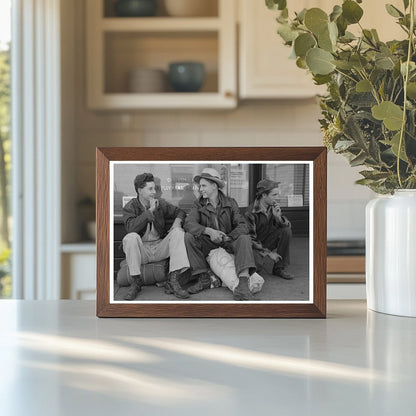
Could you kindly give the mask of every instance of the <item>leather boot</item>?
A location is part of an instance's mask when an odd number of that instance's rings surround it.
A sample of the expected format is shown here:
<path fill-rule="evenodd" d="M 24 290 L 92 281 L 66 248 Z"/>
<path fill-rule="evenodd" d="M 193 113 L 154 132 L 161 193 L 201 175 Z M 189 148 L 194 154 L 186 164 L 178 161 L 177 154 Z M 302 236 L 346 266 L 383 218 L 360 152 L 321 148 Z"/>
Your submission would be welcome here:
<path fill-rule="evenodd" d="M 174 271 L 169 273 L 168 281 L 169 285 L 168 289 L 172 290 L 174 295 L 178 298 L 183 299 L 189 298 L 189 296 L 188 292 L 184 290 L 180 284 L 178 279 L 179 275 L 178 271 Z"/>
<path fill-rule="evenodd" d="M 133 281 L 127 293 L 124 297 L 124 300 L 132 301 L 135 300 L 142 287 L 144 283 L 143 279 L 141 275 L 136 275 L 138 276 L 132 276 L 133 280 Z"/>
<path fill-rule="evenodd" d="M 205 272 L 198 275 L 198 279 L 196 283 L 187 289 L 190 294 L 195 294 L 200 292 L 206 289 L 209 289 L 211 285 L 211 279 L 208 273 Z"/>
<path fill-rule="evenodd" d="M 249 277 L 239 277 L 239 283 L 235 289 L 234 288 L 234 292 L 233 299 L 239 301 L 250 300 L 252 296 L 249 287 L 248 281 Z"/>
<path fill-rule="evenodd" d="M 291 273 L 287 272 L 284 268 L 280 267 L 276 264 L 275 265 L 273 269 L 273 275 L 278 276 L 286 280 L 292 280 L 294 277 Z"/>
<path fill-rule="evenodd" d="M 167 281 L 164 287 L 164 290 L 165 294 L 172 294 L 174 293 L 172 288 L 169 282 L 170 281 Z"/>

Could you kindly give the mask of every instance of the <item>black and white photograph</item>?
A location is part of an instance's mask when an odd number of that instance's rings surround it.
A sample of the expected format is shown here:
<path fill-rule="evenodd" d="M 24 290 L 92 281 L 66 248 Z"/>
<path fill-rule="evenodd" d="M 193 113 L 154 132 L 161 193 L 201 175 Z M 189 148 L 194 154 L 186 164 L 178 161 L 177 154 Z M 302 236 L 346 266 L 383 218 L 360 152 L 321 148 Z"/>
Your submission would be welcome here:
<path fill-rule="evenodd" d="M 309 161 L 208 161 L 123 161 L 110 161 L 110 270 L 110 303 L 211 303 L 313 303 L 313 294 L 313 163 Z"/>

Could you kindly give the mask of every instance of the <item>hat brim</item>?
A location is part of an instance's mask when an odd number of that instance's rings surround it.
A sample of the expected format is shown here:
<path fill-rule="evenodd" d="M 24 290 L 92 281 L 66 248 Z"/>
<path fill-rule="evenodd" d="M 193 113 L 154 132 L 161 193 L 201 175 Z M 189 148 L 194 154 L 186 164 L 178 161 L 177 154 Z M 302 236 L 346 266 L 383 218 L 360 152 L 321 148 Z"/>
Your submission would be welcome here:
<path fill-rule="evenodd" d="M 203 175 L 198 175 L 194 177 L 193 181 L 199 184 L 199 183 L 201 179 L 205 179 L 209 181 L 215 182 L 221 190 L 224 187 L 225 183 L 225 182 L 220 179 L 211 176 Z"/>

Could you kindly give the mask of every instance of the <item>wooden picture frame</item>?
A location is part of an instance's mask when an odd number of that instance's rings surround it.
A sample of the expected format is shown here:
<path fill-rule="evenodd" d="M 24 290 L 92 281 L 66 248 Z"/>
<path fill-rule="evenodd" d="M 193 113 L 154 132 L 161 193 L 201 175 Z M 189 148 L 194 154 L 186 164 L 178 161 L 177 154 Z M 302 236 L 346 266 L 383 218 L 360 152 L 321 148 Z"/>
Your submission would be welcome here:
<path fill-rule="evenodd" d="M 97 253 L 97 317 L 138 317 L 283 318 L 326 318 L 326 276 L 327 150 L 323 147 L 240 147 L 200 148 L 192 147 L 162 148 L 96 148 Z M 302 270 L 309 270 L 307 278 L 302 273 L 302 287 L 308 287 L 308 294 L 293 289 L 286 299 L 267 299 L 268 291 L 260 292 L 253 301 L 234 301 L 231 290 L 228 295 L 222 288 L 206 290 L 206 295 L 221 294 L 224 298 L 214 298 L 210 300 L 178 299 L 171 295 L 168 300 L 140 298 L 133 302 L 117 300 L 119 290 L 115 278 L 115 252 L 119 246 L 115 244 L 116 210 L 121 209 L 120 192 L 116 190 L 115 183 L 130 187 L 128 192 L 135 193 L 133 178 L 124 173 L 126 169 L 140 173 L 148 171 L 150 165 L 166 172 L 188 169 L 191 173 L 185 178 L 180 178 L 173 184 L 173 176 L 161 179 L 161 189 L 168 189 L 166 195 L 172 195 L 177 186 L 180 191 L 193 175 L 207 165 L 221 168 L 228 180 L 231 196 L 238 194 L 237 200 L 245 201 L 253 197 L 253 187 L 270 172 L 298 172 L 303 165 L 304 176 L 302 191 L 295 191 L 296 183 L 287 182 L 287 192 L 281 196 L 287 201 L 304 201 L 300 209 L 282 207 L 283 213 L 306 211 L 307 235 L 298 239 L 302 244 L 304 256 L 296 254 L 289 268 L 306 263 Z M 275 277 L 265 277 L 265 284 L 276 285 L 284 289 L 295 283 Z M 143 294 L 164 293 L 163 288 L 149 287 L 143 288 Z M 293 233 L 301 227 L 292 225 L 297 220 L 295 215 L 291 220 Z M 301 279 L 295 275 L 293 281 L 300 285 Z M 301 192 L 303 196 L 287 194 Z"/>

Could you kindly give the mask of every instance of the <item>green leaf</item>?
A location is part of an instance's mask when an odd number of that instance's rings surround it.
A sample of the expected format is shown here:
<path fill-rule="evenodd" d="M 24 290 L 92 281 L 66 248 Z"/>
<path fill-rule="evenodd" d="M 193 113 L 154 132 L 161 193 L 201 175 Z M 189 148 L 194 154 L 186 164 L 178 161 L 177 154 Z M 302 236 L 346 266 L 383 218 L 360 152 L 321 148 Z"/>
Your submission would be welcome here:
<path fill-rule="evenodd" d="M 395 135 L 394 135 L 390 143 L 391 149 L 395 156 L 397 157 L 399 152 L 400 136 L 400 132 L 399 132 Z M 408 160 L 405 149 L 405 142 L 403 139 L 402 145 L 400 149 L 400 154 L 399 158 L 404 161 L 408 163 Z"/>
<path fill-rule="evenodd" d="M 408 98 L 416 100 L 416 82 L 411 82 L 407 84 L 407 96 Z"/>
<path fill-rule="evenodd" d="M 365 107 L 371 107 L 377 104 L 377 103 L 372 93 L 367 92 L 361 93 L 356 93 L 354 92 L 349 95 L 348 99 L 348 103 L 350 106 L 354 106 L 362 108 Z"/>
<path fill-rule="evenodd" d="M 333 8 L 333 10 L 329 17 L 331 22 L 335 22 L 338 18 L 338 17 L 342 15 L 342 7 L 338 5 L 335 5 Z"/>
<path fill-rule="evenodd" d="M 348 23 L 345 18 L 341 15 L 342 16 L 339 16 L 336 22 L 338 29 L 338 31 L 341 37 L 345 35 L 348 24 Z"/>
<path fill-rule="evenodd" d="M 380 41 L 379 38 L 378 34 L 376 29 L 371 29 L 371 31 L 373 38 L 376 42 L 379 42 Z"/>
<path fill-rule="evenodd" d="M 416 140 L 416 135 L 415 137 L 416 129 L 416 109 L 412 109 L 411 111 L 410 109 L 407 119 L 407 128 L 409 132 L 409 136 L 414 140 Z"/>
<path fill-rule="evenodd" d="M 328 16 L 322 9 L 318 8 L 312 8 L 307 10 L 305 14 L 304 23 L 307 28 L 316 35 L 318 35 L 326 30 L 327 30 Z"/>
<path fill-rule="evenodd" d="M 295 52 L 298 57 L 305 57 L 309 49 L 313 48 L 316 44 L 316 42 L 314 38 L 311 34 L 307 33 L 301 33 L 295 40 L 294 44 L 294 48 Z"/>
<path fill-rule="evenodd" d="M 363 69 L 368 63 L 366 59 L 362 56 L 358 54 L 353 54 L 355 55 L 352 55 L 349 61 L 353 67 L 359 70 Z"/>
<path fill-rule="evenodd" d="M 299 57 L 296 59 L 296 63 L 297 67 L 301 68 L 302 69 L 308 69 L 305 58 L 301 57 Z"/>
<path fill-rule="evenodd" d="M 398 9 L 394 6 L 390 4 L 386 4 L 385 7 L 388 13 L 392 16 L 397 18 L 402 17 L 405 15 Z"/>
<path fill-rule="evenodd" d="M 350 32 L 349 31 L 345 31 L 344 35 L 339 37 L 338 40 L 338 42 L 345 43 L 349 43 L 357 38 L 356 37 L 356 36 Z M 337 24 L 337 28 L 339 32 L 339 27 Z"/>
<path fill-rule="evenodd" d="M 330 36 L 329 30 L 328 26 L 327 29 L 319 34 L 318 37 L 318 43 L 320 48 L 325 50 L 329 52 L 333 52 L 334 50 L 334 46 Z"/>
<path fill-rule="evenodd" d="M 369 170 L 371 171 L 363 171 L 359 172 L 364 178 L 368 179 L 377 180 L 384 179 L 390 176 L 392 174 L 389 172 L 382 172 L 374 170 Z"/>
<path fill-rule="evenodd" d="M 360 125 L 362 120 L 356 115 L 351 115 L 346 121 L 344 127 L 344 132 L 347 137 L 351 140 L 355 142 L 359 147 L 361 149 L 365 148 L 366 144 L 366 140 L 362 129 Z"/>
<path fill-rule="evenodd" d="M 363 32 L 363 36 L 366 42 L 372 45 L 376 42 L 375 41 L 373 38 L 373 35 L 371 31 L 366 29 L 363 29 L 362 34 Z"/>
<path fill-rule="evenodd" d="M 382 120 L 384 124 L 388 129 L 393 131 L 401 129 L 403 113 L 403 111 L 400 106 L 397 105 L 390 101 L 384 101 L 379 104 L 372 107 L 372 116 L 378 120 Z"/>
<path fill-rule="evenodd" d="M 336 46 L 338 35 L 338 28 L 336 24 L 337 23 L 331 22 L 328 24 L 329 34 L 330 38 L 333 45 Z"/>
<path fill-rule="evenodd" d="M 406 62 L 402 62 L 400 67 L 400 71 L 403 77 L 404 76 L 406 75 Z M 409 64 L 409 73 L 413 72 L 416 68 L 416 64 L 415 63 L 411 61 Z"/>
<path fill-rule="evenodd" d="M 395 64 L 392 58 L 393 57 L 378 56 L 375 60 L 375 64 L 378 68 L 386 70 L 393 70 Z"/>
<path fill-rule="evenodd" d="M 363 9 L 354 1 L 350 0 L 346 0 L 342 5 L 342 9 L 343 11 L 342 15 L 349 24 L 353 24 L 359 22 L 363 14 Z"/>
<path fill-rule="evenodd" d="M 334 151 L 339 152 L 343 152 L 350 148 L 350 147 L 354 145 L 354 142 L 349 140 L 338 140 L 334 147 Z"/>
<path fill-rule="evenodd" d="M 296 14 L 296 18 L 299 22 L 303 23 L 304 21 L 305 15 L 307 11 L 307 9 L 305 8 L 303 9 L 302 10 L 302 11 Z"/>
<path fill-rule="evenodd" d="M 403 0 L 403 2 L 405 10 L 409 7 L 409 0 Z"/>
<path fill-rule="evenodd" d="M 306 62 L 310 70 L 314 75 L 316 74 L 325 75 L 331 73 L 335 69 L 335 65 L 332 63 L 333 59 L 333 55 L 329 52 L 323 50 L 319 48 L 313 48 L 308 51 L 306 55 Z"/>
<path fill-rule="evenodd" d="M 379 88 L 378 90 L 379 94 L 382 99 L 382 100 L 386 100 L 385 88 L 386 82 L 385 78 L 383 78 Z"/>
<path fill-rule="evenodd" d="M 381 160 L 381 157 L 379 145 L 377 140 L 373 135 L 370 139 L 369 150 L 369 152 L 375 164 L 375 165 L 379 165 Z"/>
<path fill-rule="evenodd" d="M 348 61 L 341 61 L 335 60 L 331 62 L 336 66 L 336 67 L 345 71 L 351 70 L 352 66 Z"/>
<path fill-rule="evenodd" d="M 359 92 L 371 92 L 371 84 L 368 80 L 364 79 L 363 79 L 356 84 L 356 91 Z"/>
<path fill-rule="evenodd" d="M 374 180 L 372 179 L 360 179 L 355 181 L 355 184 L 361 185 L 368 186 L 374 183 Z"/>
<path fill-rule="evenodd" d="M 363 164 L 367 158 L 366 154 L 363 152 L 356 157 L 351 160 L 350 161 L 350 165 L 351 167 L 355 167 Z"/>
<path fill-rule="evenodd" d="M 323 75 L 315 74 L 313 77 L 313 79 L 316 85 L 321 85 L 329 83 L 331 80 L 331 76 L 329 75 Z"/>
<path fill-rule="evenodd" d="M 268 8 L 272 10 L 282 10 L 286 8 L 287 4 L 286 0 L 265 0 L 265 3 Z"/>
<path fill-rule="evenodd" d="M 278 33 L 286 43 L 289 43 L 295 40 L 298 35 L 298 32 L 292 29 L 292 27 L 288 24 L 280 24 L 277 31 Z"/>

